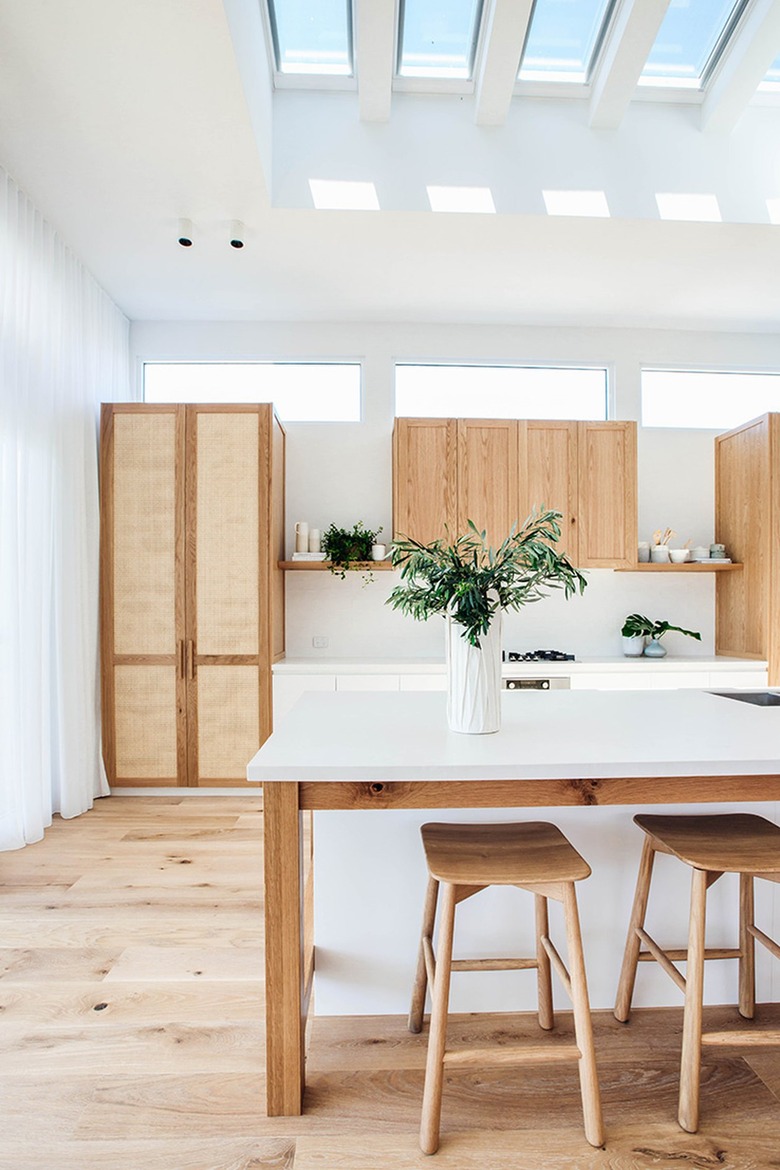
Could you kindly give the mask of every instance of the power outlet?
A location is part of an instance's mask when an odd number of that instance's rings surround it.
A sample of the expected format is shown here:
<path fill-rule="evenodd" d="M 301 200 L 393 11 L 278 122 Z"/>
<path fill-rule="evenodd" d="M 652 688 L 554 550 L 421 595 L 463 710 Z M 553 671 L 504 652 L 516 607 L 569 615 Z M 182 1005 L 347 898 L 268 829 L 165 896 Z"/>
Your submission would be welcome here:
<path fill-rule="evenodd" d="M 329 644 L 329 638 L 326 636 L 314 636 L 312 639 L 312 644 L 313 648 L 318 649 L 328 648 Z"/>

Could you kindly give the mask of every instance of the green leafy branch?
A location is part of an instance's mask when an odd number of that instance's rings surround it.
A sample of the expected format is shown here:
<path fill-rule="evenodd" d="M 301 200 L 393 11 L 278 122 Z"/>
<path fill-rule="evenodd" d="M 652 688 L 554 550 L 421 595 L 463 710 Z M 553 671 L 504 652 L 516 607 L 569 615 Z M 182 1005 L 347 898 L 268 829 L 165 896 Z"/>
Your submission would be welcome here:
<path fill-rule="evenodd" d="M 480 646 L 479 638 L 487 633 L 495 614 L 501 610 L 519 610 L 522 606 L 540 600 L 552 589 L 563 589 L 567 598 L 578 592 L 582 594 L 587 583 L 584 577 L 563 554 L 556 552 L 553 546 L 560 538 L 561 513 L 551 510 L 541 510 L 531 514 L 519 530 L 514 529 L 497 549 L 488 546 L 485 531 L 480 532 L 472 521 L 468 520 L 468 531 L 453 541 L 437 540 L 425 545 L 413 539 L 398 539 L 392 546 L 392 565 L 401 569 L 402 582 L 391 591 L 387 604 L 418 620 L 425 620 L 433 614 L 451 615 L 455 622 L 464 627 L 463 636 L 474 646 Z"/>

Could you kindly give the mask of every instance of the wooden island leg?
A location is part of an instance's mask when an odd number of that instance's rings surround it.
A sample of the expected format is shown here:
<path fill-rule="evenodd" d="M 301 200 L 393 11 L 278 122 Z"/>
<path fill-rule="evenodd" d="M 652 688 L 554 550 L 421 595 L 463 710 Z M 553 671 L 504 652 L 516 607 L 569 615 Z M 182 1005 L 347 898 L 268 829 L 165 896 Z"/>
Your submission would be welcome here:
<path fill-rule="evenodd" d="M 307 996 L 304 984 L 302 900 L 302 840 L 297 783 L 284 781 L 264 784 L 264 869 L 266 1069 L 266 1111 L 268 1116 L 292 1116 L 301 1114 L 305 1079 L 304 1066 L 305 1024 Z"/>

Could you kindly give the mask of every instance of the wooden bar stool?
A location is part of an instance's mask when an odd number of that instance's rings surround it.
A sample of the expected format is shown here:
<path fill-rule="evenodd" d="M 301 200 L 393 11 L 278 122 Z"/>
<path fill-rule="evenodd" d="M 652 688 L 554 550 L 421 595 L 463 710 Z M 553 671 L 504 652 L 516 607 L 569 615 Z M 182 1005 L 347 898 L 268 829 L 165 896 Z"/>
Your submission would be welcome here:
<path fill-rule="evenodd" d="M 753 1019 L 755 1006 L 755 939 L 762 943 L 774 956 L 780 958 L 780 947 L 754 924 L 754 877 L 780 882 L 780 827 L 755 814 L 670 816 L 641 814 L 633 820 L 646 833 L 614 1012 L 616 1018 L 623 1023 L 629 1019 L 638 961 L 655 959 L 685 994 L 678 1119 L 681 1127 L 692 1134 L 698 1130 L 702 1043 L 778 1043 L 780 1033 L 765 1031 L 748 1036 L 743 1032 L 702 1033 L 704 960 L 739 958 L 739 1014 Z M 643 929 L 655 856 L 658 852 L 673 855 L 692 868 L 688 946 L 682 949 L 664 949 Z M 705 921 L 707 889 L 725 873 L 740 874 L 739 943 L 738 948 L 705 949 Z M 685 977 L 673 963 L 684 960 L 687 965 Z"/>
<path fill-rule="evenodd" d="M 578 1059 L 586 1139 L 594 1146 L 602 1146 L 604 1136 L 583 952 L 574 883 L 589 876 L 591 869 L 554 824 L 538 823 L 423 824 L 421 834 L 429 873 L 417 970 L 409 1018 L 409 1030 L 421 1032 L 428 981 L 432 990 L 432 1005 L 423 1101 L 420 1143 L 423 1153 L 432 1154 L 438 1150 L 444 1066 Z M 446 1051 L 446 1038 L 451 971 L 537 969 L 538 1017 L 541 1028 L 550 1030 L 554 1024 L 551 973 L 553 964 L 572 1001 L 576 1044 L 556 1048 L 479 1049 Z M 455 905 L 492 885 L 512 885 L 531 891 L 535 896 L 536 953 L 533 958 L 452 960 Z M 548 897 L 563 903 L 570 973 L 548 935 Z M 432 942 L 440 885 L 442 892 L 436 954 Z"/>

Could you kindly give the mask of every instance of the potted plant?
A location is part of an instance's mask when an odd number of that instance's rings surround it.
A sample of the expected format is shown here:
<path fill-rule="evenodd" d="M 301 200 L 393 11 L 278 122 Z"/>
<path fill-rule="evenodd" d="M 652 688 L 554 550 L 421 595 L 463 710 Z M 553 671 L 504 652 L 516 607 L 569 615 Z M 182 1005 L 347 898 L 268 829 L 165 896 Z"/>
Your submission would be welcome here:
<path fill-rule="evenodd" d="M 372 558 L 372 547 L 382 529 L 372 530 L 365 528 L 362 521 L 358 521 L 352 529 L 339 528 L 332 522 L 321 538 L 321 549 L 331 563 L 331 571 L 343 579 L 346 573 L 354 564 L 370 562 Z"/>
<path fill-rule="evenodd" d="M 623 646 L 623 655 L 630 657 L 639 657 L 643 654 L 647 639 L 654 624 L 646 617 L 639 614 L 631 614 L 625 619 L 621 631 Z"/>
<path fill-rule="evenodd" d="M 437 613 L 447 619 L 448 721 L 452 730 L 475 733 L 496 732 L 500 726 L 501 616 L 505 610 L 519 610 L 522 606 L 541 599 L 549 589 L 562 588 L 567 598 L 585 589 L 586 579 L 553 545 L 560 539 L 560 512 L 545 510 L 533 512 L 518 531 L 514 529 L 497 549 L 488 546 L 485 533 L 468 520 L 468 531 L 450 542 L 440 539 L 425 545 L 413 539 L 398 539 L 392 546 L 392 565 L 401 570 L 401 582 L 392 591 L 386 603 L 420 621 Z"/>
<path fill-rule="evenodd" d="M 665 620 L 652 620 L 641 614 L 631 614 L 626 618 L 621 631 L 624 641 L 624 655 L 629 656 L 639 656 L 643 653 L 649 657 L 664 657 L 667 650 L 660 644 L 660 640 L 668 631 L 674 631 L 701 641 L 701 634 L 672 625 Z M 641 649 L 636 648 L 641 645 Z"/>

